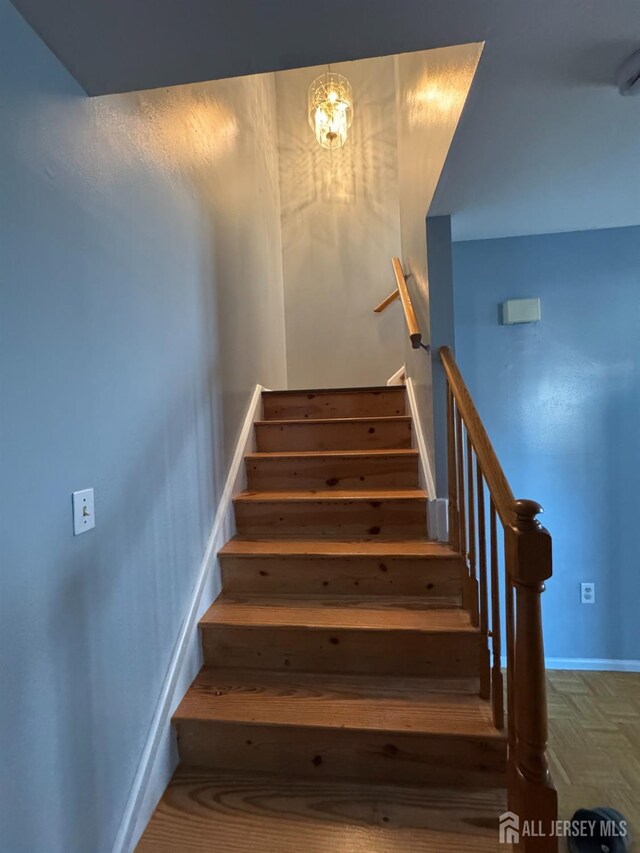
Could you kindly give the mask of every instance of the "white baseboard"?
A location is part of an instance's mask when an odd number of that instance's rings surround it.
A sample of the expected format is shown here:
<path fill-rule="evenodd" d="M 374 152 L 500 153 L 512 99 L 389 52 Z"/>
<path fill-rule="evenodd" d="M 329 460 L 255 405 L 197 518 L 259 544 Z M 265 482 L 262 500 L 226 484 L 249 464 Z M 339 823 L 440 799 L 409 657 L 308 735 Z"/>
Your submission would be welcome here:
<path fill-rule="evenodd" d="M 202 665 L 202 658 L 198 632 L 198 620 L 219 594 L 221 586 L 217 556 L 219 550 L 235 531 L 232 498 L 246 486 L 246 475 L 243 463 L 244 455 L 254 449 L 254 422 L 262 416 L 262 386 L 257 385 L 253 393 L 239 437 L 223 492 L 217 508 L 206 550 L 200 566 L 187 613 L 178 637 L 155 711 L 113 848 L 113 853 L 132 853 L 177 765 L 177 750 L 171 725 L 171 716 Z"/>
<path fill-rule="evenodd" d="M 546 668 L 550 670 L 602 671 L 627 672 L 640 672 L 640 660 L 604 659 L 568 658 L 546 658 Z"/>
<path fill-rule="evenodd" d="M 387 386 L 401 385 L 405 384 L 406 368 L 403 364 L 402 367 L 387 380 Z"/>
<path fill-rule="evenodd" d="M 419 413 L 415 391 L 412 379 L 407 376 L 405 384 L 410 413 L 412 418 L 412 434 L 414 445 L 418 450 L 420 455 L 420 467 L 422 484 L 429 496 L 436 496 L 435 482 L 427 451 L 426 442 Z"/>
<path fill-rule="evenodd" d="M 629 672 L 633 673 L 640 672 L 640 660 L 624 659 L 570 658 L 545 657 L 545 665 L 547 670 L 594 671 Z M 506 669 L 506 656 L 501 656 L 501 666 Z"/>
<path fill-rule="evenodd" d="M 442 542 L 448 542 L 448 516 L 447 507 L 449 502 L 445 499 L 439 499 L 435 497 L 436 493 L 434 478 L 418 408 L 414 385 L 411 378 L 407 377 L 405 383 L 407 399 L 412 420 L 412 438 L 414 445 L 419 450 L 420 464 L 420 481 L 421 485 L 430 497 L 428 505 L 428 526 L 430 537 Z"/>

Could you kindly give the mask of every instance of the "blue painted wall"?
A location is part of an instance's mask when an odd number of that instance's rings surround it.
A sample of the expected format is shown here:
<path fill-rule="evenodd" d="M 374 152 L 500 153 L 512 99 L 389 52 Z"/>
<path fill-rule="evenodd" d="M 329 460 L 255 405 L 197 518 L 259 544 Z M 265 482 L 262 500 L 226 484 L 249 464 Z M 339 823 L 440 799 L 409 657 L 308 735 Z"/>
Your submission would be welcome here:
<path fill-rule="evenodd" d="M 544 522 L 554 537 L 554 575 L 544 599 L 546 654 L 555 658 L 640 659 L 640 574 L 637 554 L 640 412 L 640 227 L 454 243 L 455 326 L 457 358 L 517 497 L 535 498 L 545 507 Z M 508 298 L 540 296 L 542 301 L 542 323 L 508 327 L 499 325 L 499 305 Z M 596 581 L 596 605 L 580 605 L 580 581 Z"/>
<path fill-rule="evenodd" d="M 439 350 L 443 345 L 455 350 L 455 334 L 451 227 L 451 216 L 428 217 L 426 219 L 427 253 L 427 270 L 429 285 L 429 319 L 433 392 L 433 413 L 435 460 L 435 481 L 437 497 L 448 497 L 446 389 L 446 381 L 443 367 L 438 354 Z"/>
<path fill-rule="evenodd" d="M 278 387 L 286 384 L 274 84 L 269 76 L 90 100 L 6 1 L 0 0 L 0 731 L 1 750 L 0 849 L 3 853 L 110 853 L 206 543 L 242 417 L 256 382 Z M 96 530 L 72 537 L 71 491 L 89 487 L 96 488 Z"/>

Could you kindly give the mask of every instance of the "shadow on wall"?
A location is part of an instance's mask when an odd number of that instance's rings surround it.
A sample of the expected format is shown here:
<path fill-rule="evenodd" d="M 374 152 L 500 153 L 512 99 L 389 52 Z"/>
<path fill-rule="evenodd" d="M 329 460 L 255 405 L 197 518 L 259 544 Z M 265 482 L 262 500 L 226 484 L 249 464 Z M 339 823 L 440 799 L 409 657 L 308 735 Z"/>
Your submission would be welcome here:
<path fill-rule="evenodd" d="M 48 613 L 45 656 L 56 682 L 47 696 L 48 713 L 58 732 L 49 736 L 57 754 L 52 759 L 60 812 L 73 830 L 73 840 L 63 842 L 66 850 L 107 849 L 107 839 L 98 842 L 96 833 L 109 828 L 121 816 L 108 806 L 115 793 L 119 801 L 127 791 L 118 744 L 131 744 L 127 771 L 134 770 L 169 660 L 190 589 L 189 581 L 198 565 L 225 480 L 238 423 L 235 411 L 247 403 L 239 381 L 235 386 L 238 399 L 224 400 L 233 378 L 223 368 L 229 345 L 222 282 L 233 280 L 233 266 L 215 244 L 228 248 L 234 231 L 225 223 L 223 188 L 205 183 L 213 173 L 204 169 L 231 151 L 233 137 L 229 132 L 223 145 L 191 147 L 189 161 L 172 161 L 182 180 L 187 177 L 199 212 L 197 231 L 192 237 L 192 282 L 176 280 L 189 311 L 179 318 L 192 341 L 197 342 L 197 366 L 181 352 L 181 335 L 163 341 L 169 355 L 155 378 L 166 386 L 158 409 L 126 413 L 132 433 L 101 449 L 101 462 L 116 478 L 98 496 L 99 544 L 90 537 L 74 540 L 72 549 L 52 571 L 52 576 L 62 579 Z M 173 132 L 186 117 L 178 111 L 170 123 L 156 115 L 158 134 L 148 134 L 161 146 L 163 134 L 167 153 L 177 150 Z M 125 663 L 116 695 L 104 691 L 108 684 L 113 689 L 114 667 Z M 200 110 L 195 110 L 187 138 L 198 140 Z M 133 597 L 132 620 L 122 614 L 122 596 Z M 121 345 L 131 346 L 135 327 L 122 334 Z M 127 180 L 126 172 L 118 176 L 110 191 L 119 194 L 118 180 Z M 145 610 L 154 623 L 142 632 Z M 112 385 L 114 407 L 118 395 L 117 380 Z M 167 562 L 179 571 L 168 573 L 162 569 Z M 35 851 L 44 839 L 39 837 L 29 849 Z M 137 696 L 133 685 L 146 685 Z M 59 848 L 47 841 L 47 852 Z M 135 109 L 138 119 L 146 111 Z M 123 515 L 122 502 L 130 509 Z"/>
<path fill-rule="evenodd" d="M 256 384 L 286 385 L 275 113 L 275 82 L 270 76 L 89 100 L 6 1 L 0 0 L 0 127 L 0 157 L 4 201 L 0 243 L 3 266 L 0 360 L 2 439 L 11 452 L 3 455 L 0 488 L 3 582 L 0 654 L 3 683 L 0 724 L 7 737 L 2 766 L 9 784 L 0 799 L 3 848 L 16 853 L 81 853 L 111 850 L 203 554 L 245 407 Z M 70 493 L 88 486 L 96 491 L 96 530 L 72 537 Z"/>
<path fill-rule="evenodd" d="M 307 122 L 307 83 L 323 71 L 320 67 L 293 72 L 297 79 L 292 79 L 292 71 L 277 74 L 282 113 L 295 108 L 295 115 L 281 127 L 279 141 L 280 153 L 284 160 L 280 179 L 282 191 L 283 213 L 285 217 L 303 212 L 314 205 L 362 205 L 378 216 L 378 225 L 382 228 L 389 220 L 388 204 L 397 204 L 397 162 L 395 111 L 395 94 L 389 87 L 387 79 L 381 99 L 378 74 L 392 75 L 393 71 L 392 58 L 375 59 L 376 68 L 367 74 L 354 69 L 354 63 L 346 63 L 338 69 L 352 78 L 357 75 L 356 116 L 345 146 L 334 150 L 324 149 L 314 141 L 313 132 Z M 296 84 L 292 94 L 290 81 Z"/>
<path fill-rule="evenodd" d="M 373 314 L 373 308 L 393 287 L 390 258 L 399 253 L 399 226 L 395 92 L 392 56 L 331 67 L 349 78 L 354 90 L 354 119 L 345 147 L 330 151 L 319 146 L 307 121 L 307 95 L 310 82 L 327 68 L 321 67 L 277 73 L 278 128 L 289 387 L 324 387 L 351 385 L 383 384 L 402 364 L 401 319 L 399 312 L 390 310 L 384 318 Z"/>

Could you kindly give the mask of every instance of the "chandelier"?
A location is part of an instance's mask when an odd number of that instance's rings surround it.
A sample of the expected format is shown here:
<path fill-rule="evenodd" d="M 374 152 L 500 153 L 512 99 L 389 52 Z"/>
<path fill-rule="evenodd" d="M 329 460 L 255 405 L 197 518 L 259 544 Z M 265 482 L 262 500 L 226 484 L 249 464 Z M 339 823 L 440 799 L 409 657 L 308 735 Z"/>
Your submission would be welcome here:
<path fill-rule="evenodd" d="M 353 113 L 353 97 L 351 85 L 343 75 L 329 71 L 314 80 L 310 86 L 308 96 L 308 107 L 309 123 L 318 143 L 324 148 L 331 149 L 343 147 L 347 139 L 348 129 L 352 125 Z"/>

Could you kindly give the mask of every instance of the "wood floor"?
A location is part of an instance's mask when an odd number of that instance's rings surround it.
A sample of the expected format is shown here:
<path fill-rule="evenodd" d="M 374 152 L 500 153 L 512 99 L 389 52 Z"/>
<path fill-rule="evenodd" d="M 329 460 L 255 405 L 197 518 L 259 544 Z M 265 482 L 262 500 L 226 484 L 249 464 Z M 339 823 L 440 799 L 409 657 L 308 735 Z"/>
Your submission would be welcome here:
<path fill-rule="evenodd" d="M 504 810 L 504 792 L 489 788 L 458 796 L 455 790 L 366 785 L 334 781 L 286 780 L 251 774 L 186 770 L 177 772 L 137 848 L 137 853 L 309 853 L 436 853 L 505 851 L 495 839 L 495 815 Z M 578 807 L 604 805 L 615 807 L 627 816 L 633 837 L 640 837 L 640 674 L 552 672 L 548 676 L 551 735 L 550 750 L 553 777 L 559 792 L 560 818 L 569 818 Z"/>

